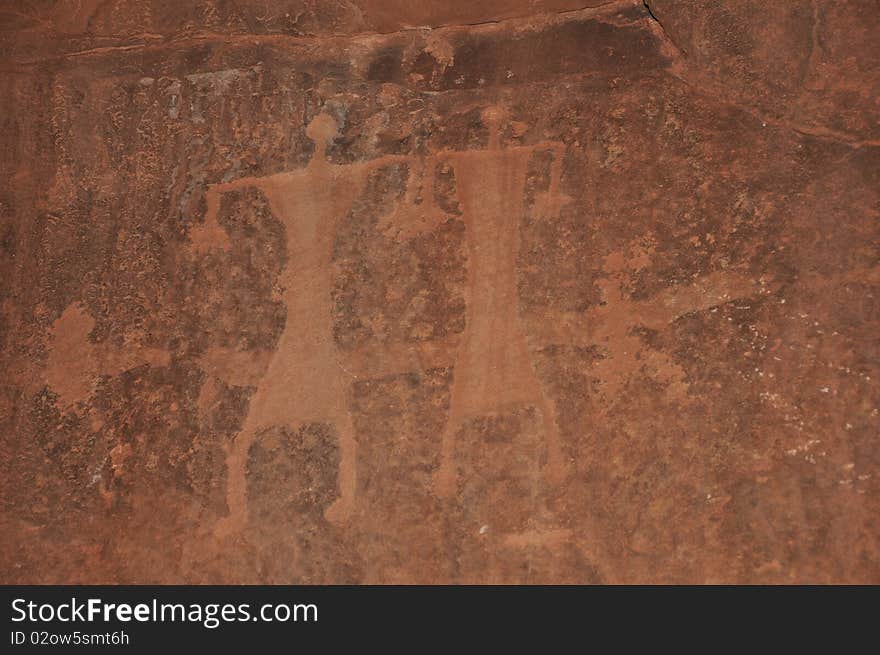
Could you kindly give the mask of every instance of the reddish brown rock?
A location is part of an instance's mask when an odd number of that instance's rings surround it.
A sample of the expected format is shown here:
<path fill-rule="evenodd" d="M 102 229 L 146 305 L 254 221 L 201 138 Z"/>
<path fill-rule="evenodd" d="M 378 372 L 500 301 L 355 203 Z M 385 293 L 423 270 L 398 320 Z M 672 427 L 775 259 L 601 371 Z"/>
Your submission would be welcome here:
<path fill-rule="evenodd" d="M 1 9 L 0 186 L 0 582 L 359 583 L 880 582 L 880 450 L 878 445 L 880 174 L 878 15 L 872 2 L 566 2 L 280 2 L 64 2 L 32 0 Z"/>

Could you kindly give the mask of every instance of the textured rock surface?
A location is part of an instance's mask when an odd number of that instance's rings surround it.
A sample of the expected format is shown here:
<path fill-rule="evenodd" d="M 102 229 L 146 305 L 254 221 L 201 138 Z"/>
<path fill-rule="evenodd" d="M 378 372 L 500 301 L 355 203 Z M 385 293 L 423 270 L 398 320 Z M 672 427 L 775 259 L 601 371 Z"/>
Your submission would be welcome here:
<path fill-rule="evenodd" d="M 880 227 L 880 13 L 874 0 L 780 2 L 523 0 L 472 2 L 189 0 L 19 0 L 0 8 L 0 367 L 0 582 L 378 583 L 519 582 L 880 582 L 880 340 Z"/>

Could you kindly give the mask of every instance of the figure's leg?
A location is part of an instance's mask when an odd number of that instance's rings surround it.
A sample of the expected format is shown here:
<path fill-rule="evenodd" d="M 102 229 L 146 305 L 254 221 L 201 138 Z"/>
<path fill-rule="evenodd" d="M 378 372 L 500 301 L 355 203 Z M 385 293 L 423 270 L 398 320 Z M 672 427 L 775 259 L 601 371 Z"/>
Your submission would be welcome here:
<path fill-rule="evenodd" d="M 336 428 L 339 432 L 339 452 L 338 486 L 339 496 L 325 511 L 325 518 L 330 522 L 338 524 L 343 523 L 349 519 L 354 511 L 357 482 L 357 441 L 353 422 L 348 412 L 343 410 L 335 424 Z"/>
<path fill-rule="evenodd" d="M 227 447 L 226 467 L 227 471 L 226 490 L 227 516 L 219 520 L 215 527 L 215 534 L 221 538 L 243 531 L 247 523 L 247 471 L 250 448 L 257 436 L 257 426 L 251 424 L 250 420 L 246 419 L 241 430 Z"/>
<path fill-rule="evenodd" d="M 458 421 L 450 416 L 445 425 L 441 441 L 440 462 L 438 468 L 432 475 L 433 484 L 435 492 L 440 498 L 449 498 L 455 495 L 457 483 L 454 458 L 456 433 L 460 426 Z"/>
<path fill-rule="evenodd" d="M 547 450 L 547 479 L 552 486 L 558 486 L 564 481 L 569 472 L 569 466 L 565 459 L 561 437 L 556 419 L 554 404 L 545 394 L 540 382 L 536 379 L 536 385 L 541 399 L 539 408 L 542 415 L 542 421 L 545 443 Z"/>
<path fill-rule="evenodd" d="M 440 459 L 438 467 L 432 474 L 432 483 L 435 494 L 441 498 L 450 498 L 455 496 L 457 489 L 457 473 L 455 460 L 456 438 L 463 425 L 466 418 L 475 415 L 469 411 L 468 399 L 477 395 L 478 391 L 469 387 L 471 332 L 473 321 L 469 316 L 465 331 L 454 362 L 453 379 L 450 391 L 449 410 L 444 426 L 441 438 Z"/>

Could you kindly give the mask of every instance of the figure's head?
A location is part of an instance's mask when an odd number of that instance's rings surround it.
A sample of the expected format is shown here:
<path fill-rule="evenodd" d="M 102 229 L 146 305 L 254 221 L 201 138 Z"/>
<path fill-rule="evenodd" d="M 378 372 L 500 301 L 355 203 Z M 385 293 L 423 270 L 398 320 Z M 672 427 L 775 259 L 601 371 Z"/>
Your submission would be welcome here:
<path fill-rule="evenodd" d="M 485 108 L 481 113 L 482 122 L 487 126 L 489 133 L 489 149 L 496 149 L 500 147 L 500 137 L 502 126 L 507 116 L 507 112 L 503 106 L 495 105 Z"/>
<path fill-rule="evenodd" d="M 485 125 L 491 129 L 489 130 L 496 130 L 500 129 L 501 125 L 507 117 L 507 113 L 504 107 L 495 105 L 484 108 L 481 113 L 481 117 Z"/>
<path fill-rule="evenodd" d="M 338 125 L 335 119 L 328 113 L 322 112 L 313 119 L 308 125 L 306 129 L 306 134 L 316 145 L 319 149 L 323 149 L 337 135 L 338 129 Z"/>

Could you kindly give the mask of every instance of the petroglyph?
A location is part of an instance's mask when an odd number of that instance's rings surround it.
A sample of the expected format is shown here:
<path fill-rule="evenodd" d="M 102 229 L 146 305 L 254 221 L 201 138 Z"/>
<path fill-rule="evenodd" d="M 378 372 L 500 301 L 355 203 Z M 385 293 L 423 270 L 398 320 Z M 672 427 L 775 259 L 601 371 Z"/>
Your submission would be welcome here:
<path fill-rule="evenodd" d="M 144 347 L 133 341 L 122 346 L 118 346 L 108 343 L 96 344 L 88 340 L 96 322 L 81 305 L 71 304 L 53 324 L 47 363 L 43 377 L 51 390 L 57 394 L 64 405 L 72 405 L 89 398 L 95 379 L 101 375 L 114 376 L 143 364 L 154 366 L 166 366 L 169 362 L 169 353 L 163 349 Z"/>
<path fill-rule="evenodd" d="M 241 430 L 228 449 L 227 501 L 229 514 L 215 529 L 220 536 L 243 530 L 247 521 L 247 464 L 250 447 L 261 432 L 275 426 L 290 426 L 295 429 L 307 423 L 327 422 L 334 429 L 339 439 L 340 455 L 338 479 L 339 498 L 325 511 L 326 519 L 337 523 L 346 521 L 353 511 L 356 491 L 356 437 L 345 399 L 346 392 L 353 376 L 345 369 L 333 340 L 331 307 L 332 273 L 331 257 L 337 222 L 343 219 L 361 191 L 370 171 L 400 158 L 390 156 L 359 164 L 340 166 L 327 162 L 325 150 L 337 133 L 337 124 L 328 114 L 321 114 L 308 125 L 307 136 L 314 141 L 316 148 L 313 158 L 304 169 L 260 178 L 245 178 L 212 186 L 208 193 L 207 232 L 216 230 L 220 193 L 252 186 L 264 193 L 273 212 L 285 226 L 290 263 L 280 276 L 279 282 L 285 289 L 282 298 L 287 308 L 287 318 L 284 331 L 251 400 L 249 411 Z"/>
<path fill-rule="evenodd" d="M 667 397 L 686 402 L 688 386 L 684 370 L 668 354 L 648 348 L 633 331 L 637 327 L 660 329 L 688 313 L 707 309 L 731 301 L 749 297 L 762 292 L 760 284 L 736 273 L 716 273 L 702 278 L 690 285 L 668 289 L 647 301 L 633 301 L 622 289 L 623 273 L 612 268 L 611 275 L 600 282 L 604 304 L 588 312 L 588 320 L 593 326 L 591 342 L 600 346 L 606 352 L 606 357 L 593 365 L 592 373 L 600 380 L 605 405 L 611 404 L 631 377 L 638 373 L 646 374 L 665 385 Z"/>
<path fill-rule="evenodd" d="M 232 584 L 685 583 L 880 583 L 880 342 L 880 147 L 876 100 L 880 86 L 880 13 L 873 2 L 686 2 L 619 0 L 410 3 L 394 0 L 205 0 L 171 3 L 158 0 L 3 2 L 4 80 L 0 204 L 0 498 L 0 570 L 8 583 Z M 547 416 L 556 420 L 569 473 L 557 487 L 549 483 Z M 341 125 L 325 156 L 305 132 L 323 104 Z M 453 463 L 451 497 L 435 492 L 444 439 Z M 499 102 L 510 109 L 491 136 L 481 111 Z M 348 522 L 328 523 L 329 509 L 351 488 Z"/>
<path fill-rule="evenodd" d="M 628 276 L 650 264 L 651 251 L 637 241 L 630 244 L 630 257 L 624 257 L 623 253 L 612 253 L 604 259 L 604 275 L 598 283 L 602 293 L 602 304 L 590 308 L 587 312 L 542 316 L 541 324 L 530 325 L 542 342 L 587 346 L 599 346 L 605 356 L 591 366 L 591 374 L 599 380 L 604 407 L 612 405 L 626 384 L 637 374 L 649 376 L 665 386 L 667 397 L 686 403 L 688 387 L 685 372 L 677 362 L 665 353 L 649 348 L 634 331 L 637 327 L 660 330 L 688 313 L 707 310 L 725 303 L 771 292 L 774 287 L 760 279 L 754 279 L 732 271 L 716 272 L 699 278 L 690 284 L 671 287 L 646 300 L 633 300 L 625 289 Z"/>
<path fill-rule="evenodd" d="M 324 114 L 309 125 L 308 134 L 318 147 L 306 169 L 259 178 L 244 178 L 209 188 L 205 226 L 194 237 L 194 248 L 225 243 L 217 219 L 221 193 L 250 186 L 264 193 L 274 213 L 285 226 L 291 263 L 281 276 L 288 319 L 276 351 L 264 365 L 242 429 L 228 450 L 228 515 L 217 527 L 219 535 L 243 530 L 247 520 L 246 475 L 249 449 L 261 432 L 274 426 L 327 422 L 337 433 L 340 446 L 338 498 L 325 514 L 329 521 L 347 521 L 355 507 L 357 437 L 345 398 L 352 380 L 391 371 L 415 370 L 452 362 L 454 369 L 449 411 L 441 442 L 440 464 L 434 474 L 435 493 L 444 498 L 456 495 L 455 445 L 457 433 L 468 420 L 525 405 L 537 408 L 548 456 L 544 475 L 553 486 L 561 483 L 567 472 L 552 398 L 545 392 L 533 366 L 529 343 L 517 309 L 516 266 L 528 165 L 535 152 L 552 151 L 549 190 L 535 198 L 535 216 L 551 220 L 568 200 L 559 190 L 564 146 L 554 142 L 502 148 L 499 133 L 506 117 L 502 109 L 491 107 L 482 114 L 490 133 L 487 149 L 468 151 L 441 151 L 422 159 L 390 155 L 366 163 L 338 166 L 326 162 L 325 147 L 336 134 L 336 124 Z M 442 162 L 452 166 L 465 222 L 468 253 L 467 325 L 459 341 L 394 348 L 379 354 L 366 347 L 343 356 L 333 343 L 331 317 L 331 251 L 336 228 L 362 190 L 369 171 L 386 163 L 406 161 L 410 168 L 406 197 L 378 226 L 388 236 L 401 241 L 430 230 L 447 218 L 434 199 L 434 172 Z M 637 325 L 657 329 L 686 313 L 757 292 L 754 282 L 732 275 L 716 275 L 667 292 L 647 302 L 632 301 L 622 289 L 629 268 L 646 265 L 649 253 L 638 251 L 625 263 L 616 255 L 608 256 L 601 285 L 604 304 L 589 311 L 576 326 L 567 321 L 541 321 L 545 327 L 572 331 L 565 340 L 600 345 L 606 356 L 593 365 L 592 373 L 599 378 L 607 405 L 635 373 L 645 373 L 665 384 L 668 393 L 680 399 L 687 396 L 684 370 L 664 353 L 649 350 L 631 330 Z M 225 380 L 230 372 L 212 356 L 205 361 Z"/>
<path fill-rule="evenodd" d="M 245 178 L 212 186 L 208 191 L 206 223 L 192 237 L 196 251 L 213 245 L 226 246 L 229 240 L 217 221 L 221 193 L 248 187 L 260 189 L 286 230 L 291 263 L 281 276 L 288 319 L 276 351 L 259 368 L 257 387 L 242 429 L 228 450 L 227 517 L 216 526 L 220 536 L 242 530 L 247 522 L 247 465 L 249 449 L 260 433 L 274 426 L 326 422 L 336 431 L 340 447 L 337 500 L 326 511 L 327 520 L 344 523 L 354 511 L 356 492 L 357 440 L 345 395 L 353 379 L 391 372 L 454 364 L 449 411 L 441 441 L 440 463 L 433 476 L 436 495 L 449 498 L 457 493 L 456 435 L 467 421 L 525 405 L 537 408 L 547 453 L 546 479 L 557 486 L 567 475 L 553 400 L 544 390 L 534 368 L 527 333 L 519 316 L 516 269 L 528 166 L 535 152 L 552 152 L 549 188 L 535 199 L 534 214 L 540 219 L 552 219 L 569 200 L 559 191 L 564 147 L 556 142 L 502 148 L 499 134 L 506 117 L 503 110 L 492 106 L 482 113 L 490 134 L 486 150 L 441 151 L 427 157 L 387 156 L 361 164 L 333 165 L 326 160 L 325 147 L 336 136 L 336 124 L 325 114 L 310 123 L 307 134 L 316 144 L 316 154 L 305 169 L 259 178 Z M 404 161 L 410 166 L 406 197 L 378 225 L 387 236 L 401 241 L 431 230 L 447 218 L 434 199 L 434 175 L 438 165 L 452 165 L 466 229 L 468 256 L 467 326 L 458 340 L 385 348 L 381 354 L 368 346 L 343 356 L 333 342 L 331 318 L 332 246 L 337 227 L 363 189 L 369 171 L 388 163 Z M 561 340 L 599 345 L 606 356 L 592 366 L 607 406 L 636 372 L 646 374 L 663 383 L 669 395 L 686 399 L 687 385 L 683 369 L 665 354 L 645 348 L 633 327 L 661 328 L 684 314 L 757 292 L 755 282 L 733 275 L 716 274 L 642 302 L 633 301 L 623 290 L 627 273 L 649 263 L 649 254 L 636 248 L 628 263 L 615 254 L 605 260 L 605 276 L 600 282 L 604 302 L 574 322 L 544 320 L 536 338 L 559 342 L 559 331 L 571 331 Z M 213 356 L 208 356 L 204 364 L 223 379 L 237 376 Z"/>
<path fill-rule="evenodd" d="M 524 208 L 524 193 L 528 163 L 537 150 L 553 149 L 557 160 L 561 160 L 560 143 L 501 148 L 500 131 L 505 115 L 501 108 L 491 107 L 484 111 L 483 118 L 490 131 L 488 148 L 484 150 L 453 152 L 444 155 L 453 165 L 467 231 L 469 291 L 465 332 L 456 357 L 449 415 L 442 439 L 440 466 L 435 473 L 436 492 L 443 497 L 453 496 L 457 487 L 454 460 L 456 433 L 467 420 L 500 411 L 515 405 L 535 405 L 540 412 L 545 441 L 548 449 L 547 475 L 550 481 L 557 485 L 566 475 L 553 401 L 544 391 L 533 368 L 527 339 L 519 318 L 516 279 L 516 266 L 519 243 L 519 224 Z M 553 177 L 559 178 L 561 166 L 553 167 Z M 550 188 L 557 191 L 559 180 L 553 179 Z"/>
<path fill-rule="evenodd" d="M 455 434 L 467 420 L 518 405 L 534 405 L 539 409 L 548 450 L 547 476 L 555 484 L 565 477 L 565 469 L 553 404 L 539 383 L 517 312 L 516 265 L 527 166 L 535 151 L 554 151 L 549 191 L 538 199 L 539 215 L 550 218 L 566 200 L 559 192 L 562 144 L 548 143 L 501 149 L 499 133 L 505 113 L 496 107 L 484 111 L 484 120 L 491 130 L 488 149 L 458 152 L 442 151 L 421 160 L 390 155 L 361 164 L 338 166 L 327 163 L 323 152 L 336 133 L 336 125 L 323 114 L 309 126 L 308 135 L 318 147 L 306 169 L 259 178 L 246 178 L 212 186 L 208 192 L 206 222 L 193 233 L 193 247 L 199 253 L 213 246 L 228 247 L 228 239 L 217 220 L 221 193 L 251 186 L 263 191 L 274 213 L 286 227 L 291 264 L 281 278 L 288 315 L 285 330 L 252 399 L 245 423 L 228 452 L 228 516 L 217 528 L 220 535 L 242 530 L 247 520 L 246 480 L 247 454 L 258 433 L 273 426 L 326 421 L 338 430 L 340 443 L 339 498 L 327 512 L 328 520 L 344 522 L 353 510 L 356 491 L 356 437 L 344 397 L 351 380 L 383 371 L 420 369 L 454 361 L 456 371 L 449 416 L 442 440 L 441 463 L 434 476 L 437 494 L 451 496 L 456 487 L 454 466 Z M 411 168 L 406 197 L 380 225 L 380 230 L 400 241 L 432 229 L 447 218 L 434 200 L 434 173 L 441 161 L 453 165 L 468 232 L 470 294 L 465 332 L 457 348 L 448 342 L 391 350 L 379 356 L 364 349 L 342 356 L 332 342 L 331 307 L 331 250 L 336 228 L 362 189 L 369 171 L 386 164 L 406 160 Z"/>

